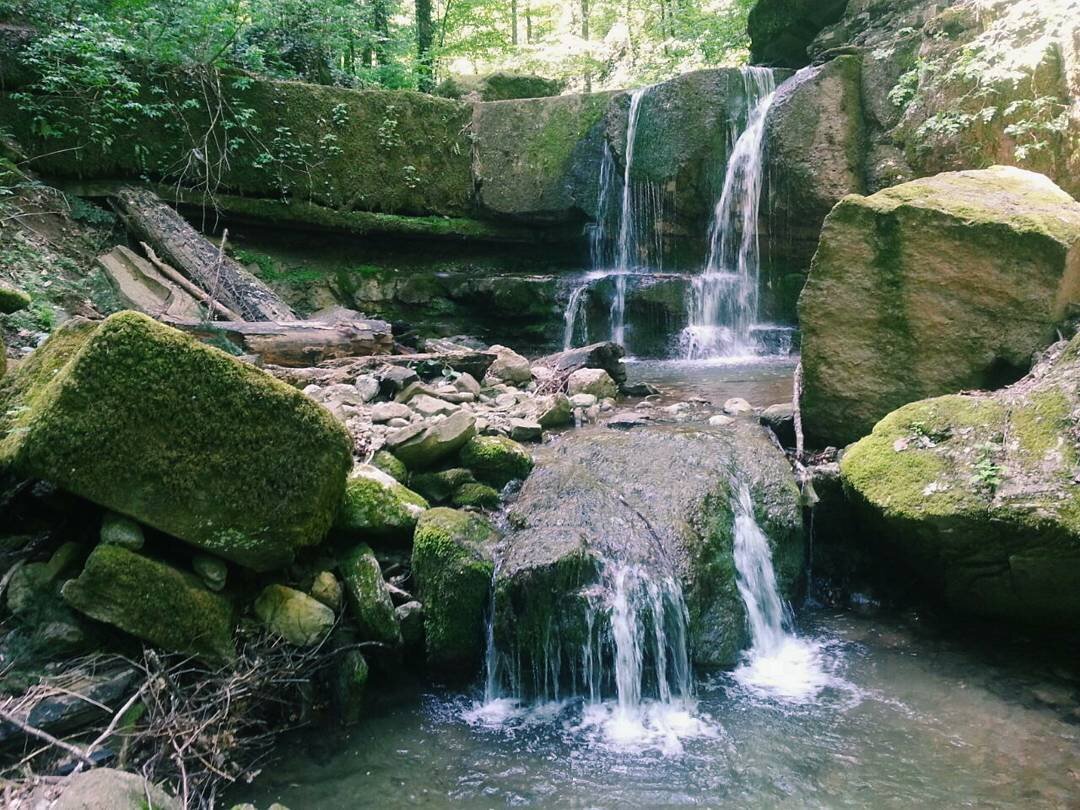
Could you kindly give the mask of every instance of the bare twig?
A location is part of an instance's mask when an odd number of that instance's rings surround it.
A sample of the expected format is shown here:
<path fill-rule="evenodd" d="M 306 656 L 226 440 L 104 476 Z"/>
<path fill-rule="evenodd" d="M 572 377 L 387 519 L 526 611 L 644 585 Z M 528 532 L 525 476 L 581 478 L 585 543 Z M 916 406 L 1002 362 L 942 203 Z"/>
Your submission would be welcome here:
<path fill-rule="evenodd" d="M 87 765 L 93 766 L 93 762 L 82 749 L 55 737 L 47 732 L 29 725 L 5 709 L 0 709 L 0 719 L 14 726 L 26 734 L 42 740 L 74 756 Z"/>

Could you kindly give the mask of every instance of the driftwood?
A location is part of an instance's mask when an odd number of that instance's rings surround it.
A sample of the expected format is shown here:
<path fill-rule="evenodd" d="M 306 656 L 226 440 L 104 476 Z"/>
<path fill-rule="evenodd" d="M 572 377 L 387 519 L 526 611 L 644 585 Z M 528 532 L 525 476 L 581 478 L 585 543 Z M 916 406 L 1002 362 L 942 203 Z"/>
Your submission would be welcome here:
<path fill-rule="evenodd" d="M 212 311 L 216 316 L 220 316 L 225 320 L 239 321 L 244 319 L 205 292 L 176 270 L 166 263 L 160 260 L 151 246 L 144 242 L 140 242 L 150 262 L 163 276 L 176 284 Z"/>
<path fill-rule="evenodd" d="M 584 368 L 595 368 L 605 370 L 620 387 L 626 382 L 626 371 L 622 360 L 625 354 L 623 347 L 613 342 L 600 342 L 577 348 L 566 350 L 537 359 L 533 364 L 549 368 L 558 375 L 567 376 L 577 370 Z"/>
<path fill-rule="evenodd" d="M 401 366 L 418 370 L 421 376 L 436 376 L 423 373 L 430 368 L 437 373 L 446 368 L 469 374 L 478 379 L 482 379 L 487 369 L 497 359 L 492 352 L 470 351 L 443 353 L 422 353 L 360 357 L 344 360 L 333 360 L 319 364 L 318 367 L 282 367 L 283 364 L 266 366 L 264 370 L 298 388 L 313 384 L 322 386 L 339 383 L 354 383 L 359 376 L 371 373 L 385 366 Z"/>
<path fill-rule="evenodd" d="M 295 313 L 269 288 L 200 234 L 171 207 L 149 190 L 125 186 L 115 190 L 109 200 L 130 232 L 139 240 L 151 245 L 164 262 L 187 276 L 214 300 L 219 301 L 248 321 L 290 321 L 296 318 Z"/>
<path fill-rule="evenodd" d="M 162 316 L 159 320 L 173 327 L 203 338 L 225 338 L 243 353 L 257 355 L 264 363 L 289 368 L 314 366 L 332 359 L 366 357 L 372 355 L 384 355 L 392 350 L 393 344 L 390 325 L 380 320 L 362 320 L 327 322 L 294 320 L 267 322 L 228 321 L 207 323 L 202 321 L 178 319 Z"/>
<path fill-rule="evenodd" d="M 154 317 L 166 316 L 179 319 L 197 319 L 201 316 L 200 301 L 149 262 L 123 246 L 118 246 L 110 252 L 99 256 L 96 261 L 103 271 L 123 304 L 127 307 L 144 312 Z"/>

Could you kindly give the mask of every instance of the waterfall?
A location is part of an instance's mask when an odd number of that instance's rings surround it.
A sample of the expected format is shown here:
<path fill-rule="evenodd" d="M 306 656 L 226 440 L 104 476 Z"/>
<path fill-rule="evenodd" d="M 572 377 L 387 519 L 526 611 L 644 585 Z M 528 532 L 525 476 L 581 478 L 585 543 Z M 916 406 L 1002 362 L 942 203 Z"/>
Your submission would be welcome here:
<path fill-rule="evenodd" d="M 776 91 L 774 76 L 769 68 L 749 67 L 741 69 L 747 112 L 745 126 L 739 134 L 735 121 L 731 126 L 732 146 L 726 169 L 721 196 L 715 207 L 709 230 L 709 253 L 704 271 L 693 279 L 688 300 L 688 324 L 681 338 L 686 359 L 745 356 L 757 353 L 751 332 L 757 318 L 760 263 L 757 220 L 762 186 L 765 121 Z"/>
<path fill-rule="evenodd" d="M 630 91 L 626 135 L 626 145 L 620 186 L 618 172 L 613 152 L 605 139 L 602 148 L 598 184 L 597 221 L 589 228 L 591 271 L 577 281 L 571 289 L 564 314 L 564 349 L 572 348 L 579 330 L 587 342 L 587 326 L 582 325 L 588 293 L 598 281 L 611 279 L 613 288 L 609 315 L 611 340 L 625 345 L 625 324 L 628 277 L 638 272 L 651 260 L 659 265 L 662 247 L 656 224 L 662 213 L 662 189 L 650 181 L 633 181 L 632 176 L 642 102 L 651 88 L 645 87 Z"/>
<path fill-rule="evenodd" d="M 792 629 L 791 613 L 779 592 L 768 539 L 756 521 L 749 488 L 745 482 L 739 484 L 735 505 L 733 549 L 737 587 L 746 611 L 752 644 L 734 674 L 735 679 L 750 690 L 767 696 L 796 701 L 812 699 L 830 681 L 821 663 L 819 644 L 796 637 Z"/>

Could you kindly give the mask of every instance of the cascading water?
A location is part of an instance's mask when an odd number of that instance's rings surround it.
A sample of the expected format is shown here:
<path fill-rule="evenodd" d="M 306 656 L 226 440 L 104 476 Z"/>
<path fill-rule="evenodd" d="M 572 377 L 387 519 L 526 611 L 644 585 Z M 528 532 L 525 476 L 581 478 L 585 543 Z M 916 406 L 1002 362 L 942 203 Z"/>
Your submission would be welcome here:
<path fill-rule="evenodd" d="M 750 690 L 770 696 L 794 701 L 811 700 L 830 681 L 822 666 L 819 644 L 798 638 L 791 629 L 791 614 L 779 592 L 768 539 L 756 521 L 749 488 L 744 482 L 738 488 L 735 512 L 733 551 L 737 586 L 746 610 L 752 644 L 734 674 L 735 679 Z"/>
<path fill-rule="evenodd" d="M 747 120 L 740 134 L 734 121 L 731 130 L 733 143 L 726 169 L 722 192 L 714 210 L 709 232 L 709 253 L 704 271 L 693 279 L 688 300 L 688 324 L 681 338 L 685 359 L 698 359 L 752 355 L 757 352 L 751 331 L 757 319 L 760 263 L 757 220 L 762 186 L 765 120 L 776 90 L 773 72 L 767 68 L 749 67 L 741 69 L 747 107 Z"/>
<path fill-rule="evenodd" d="M 609 315 L 611 340 L 621 344 L 625 343 L 626 298 L 628 289 L 628 277 L 642 271 L 643 264 L 651 261 L 659 266 L 662 249 L 656 227 L 662 208 L 662 190 L 653 182 L 632 180 L 633 168 L 642 103 L 651 88 L 634 89 L 629 95 L 625 156 L 620 182 L 614 155 L 609 145 L 604 141 L 599 173 L 597 221 L 590 229 L 590 247 L 591 271 L 576 281 L 569 294 L 564 315 L 564 349 L 572 348 L 579 335 L 584 343 L 588 340 L 588 327 L 584 320 L 588 295 L 598 282 L 611 280 L 613 288 Z"/>

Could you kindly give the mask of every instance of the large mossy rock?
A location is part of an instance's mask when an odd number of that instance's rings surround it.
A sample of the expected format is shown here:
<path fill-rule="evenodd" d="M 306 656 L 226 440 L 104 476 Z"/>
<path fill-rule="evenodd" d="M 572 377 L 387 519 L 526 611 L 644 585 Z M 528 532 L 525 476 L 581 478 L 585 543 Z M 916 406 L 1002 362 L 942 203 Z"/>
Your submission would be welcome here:
<path fill-rule="evenodd" d="M 192 655 L 209 662 L 226 662 L 235 656 L 232 635 L 234 619 L 232 605 L 226 598 L 209 590 L 194 576 L 116 545 L 99 545 L 90 555 L 81 574 L 63 585 L 62 595 L 71 606 L 94 619 L 114 626 L 132 635 L 168 650 Z"/>
<path fill-rule="evenodd" d="M 415 425 L 402 429 L 390 436 L 386 443 L 386 448 L 412 471 L 427 469 L 458 452 L 476 434 L 476 419 L 472 414 L 462 410 L 452 414 L 441 421 Z"/>
<path fill-rule="evenodd" d="M 0 465 L 10 465 L 22 473 L 49 480 L 67 490 L 248 568 L 266 570 L 289 564 L 296 551 L 322 541 L 339 507 L 353 449 L 348 434 L 326 411 L 294 389 L 251 366 L 137 313 L 125 312 L 98 323 L 76 319 L 65 325 L 0 385 Z"/>
<path fill-rule="evenodd" d="M 369 546 L 361 544 L 345 555 L 339 566 L 352 617 L 362 638 L 395 646 L 401 644 L 401 635 L 390 592 L 384 579 L 379 562 Z"/>
<path fill-rule="evenodd" d="M 848 196 L 828 215 L 799 306 L 804 374 L 802 409 L 804 428 L 810 443 L 844 445 L 867 434 L 880 418 L 906 402 L 966 389 L 992 388 L 1019 378 L 1029 367 L 1034 353 L 1050 344 L 1071 303 L 1080 302 L 1080 205 L 1045 177 L 1007 166 L 986 170 L 949 173 L 906 183 L 866 197 Z"/>
<path fill-rule="evenodd" d="M 843 481 L 866 516 L 868 539 L 911 566 L 917 577 L 952 608 L 971 614 L 1009 619 L 1044 626 L 1062 624 L 1073 627 L 1080 618 L 1080 489 L 1077 477 L 1080 461 L 1080 338 L 1054 345 L 1026 378 L 998 392 L 946 396 L 910 403 L 882 418 L 870 435 L 849 448 L 840 462 Z"/>
<path fill-rule="evenodd" d="M 427 661 L 432 674 L 443 680 L 459 680 L 476 672 L 483 657 L 485 617 L 488 608 L 493 569 L 493 546 L 500 536 L 495 527 L 483 517 L 475 514 L 439 507 L 426 512 L 417 525 L 412 556 L 413 574 L 423 606 Z"/>
<path fill-rule="evenodd" d="M 406 539 L 410 537 L 420 515 L 429 506 L 425 499 L 373 465 L 365 464 L 355 467 L 346 484 L 343 505 L 334 526 L 335 532 L 351 536 L 388 539 Z"/>
<path fill-rule="evenodd" d="M 822 29 L 838 21 L 848 4 L 848 0 L 758 0 L 748 15 L 748 31 L 751 43 L 751 63 L 780 67 L 799 68 L 810 63 L 807 48 Z"/>
<path fill-rule="evenodd" d="M 549 97 L 559 95 L 565 85 L 561 81 L 532 74 L 521 74 L 499 71 L 481 76 L 471 75 L 450 76 L 439 84 L 435 91 L 437 95 L 447 98 L 460 99 L 467 96 L 474 96 L 485 102 Z"/>
<path fill-rule="evenodd" d="M 502 436 L 474 436 L 462 447 L 459 457 L 462 465 L 472 471 L 479 480 L 496 487 L 502 487 L 513 480 L 525 480 L 533 468 L 533 458 L 527 449 L 517 442 Z"/>
<path fill-rule="evenodd" d="M 724 428 L 660 426 L 622 432 L 599 428 L 572 432 L 560 442 L 537 451 L 537 465 L 511 507 L 509 532 L 495 578 L 496 639 L 500 650 L 520 665 L 522 674 L 558 666 L 565 675 L 582 670 L 581 654 L 590 633 L 601 632 L 606 613 L 596 607 L 611 604 L 613 580 L 625 569 L 642 571 L 657 584 L 669 583 L 682 590 L 689 613 L 690 644 L 695 662 L 704 666 L 732 665 L 746 642 L 745 611 L 737 590 L 732 552 L 736 488 L 742 482 L 750 488 L 757 520 L 771 541 L 779 585 L 788 599 L 796 595 L 803 566 L 803 529 L 799 494 L 786 459 L 761 426 L 742 419 Z"/>

